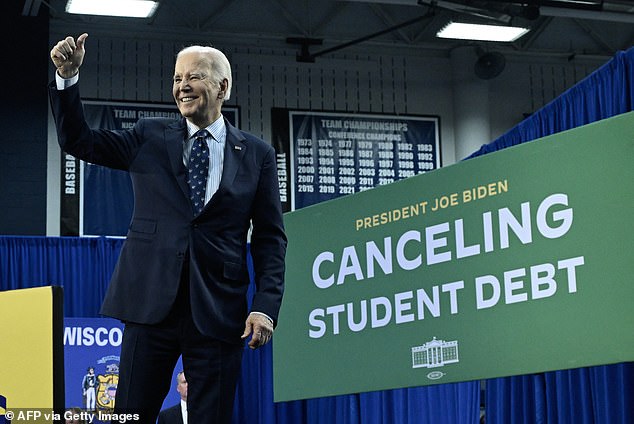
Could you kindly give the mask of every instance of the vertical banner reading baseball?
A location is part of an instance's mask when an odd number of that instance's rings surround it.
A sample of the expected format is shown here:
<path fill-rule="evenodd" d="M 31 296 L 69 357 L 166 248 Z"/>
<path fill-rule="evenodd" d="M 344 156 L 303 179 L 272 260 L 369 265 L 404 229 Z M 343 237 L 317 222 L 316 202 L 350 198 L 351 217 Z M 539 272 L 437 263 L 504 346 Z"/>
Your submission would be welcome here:
<path fill-rule="evenodd" d="M 285 223 L 289 239 L 287 259 L 287 285 L 274 344 L 274 394 L 277 401 L 498 377 L 634 360 L 634 313 L 630 303 L 634 296 L 634 222 L 629 215 L 634 206 L 634 112 L 504 150 L 391 184 L 286 214 Z"/>
<path fill-rule="evenodd" d="M 107 168 L 79 161 L 71 155 L 62 152 L 61 187 L 60 234 L 70 236 L 87 235 L 126 236 L 133 208 L 133 195 L 131 182 L 127 172 Z M 140 118 L 157 118 L 180 119 L 181 115 L 174 104 L 152 104 L 117 102 L 84 101 L 84 114 L 90 127 L 117 130 L 131 129 Z M 234 126 L 238 126 L 239 107 L 223 107 L 222 112 L 226 119 Z"/>
<path fill-rule="evenodd" d="M 293 210 L 346 195 L 355 193 L 423 173 L 440 167 L 439 118 L 433 117 L 291 111 L 284 109 L 272 109 L 273 130 L 273 144 L 277 151 L 281 199 L 285 211 Z"/>

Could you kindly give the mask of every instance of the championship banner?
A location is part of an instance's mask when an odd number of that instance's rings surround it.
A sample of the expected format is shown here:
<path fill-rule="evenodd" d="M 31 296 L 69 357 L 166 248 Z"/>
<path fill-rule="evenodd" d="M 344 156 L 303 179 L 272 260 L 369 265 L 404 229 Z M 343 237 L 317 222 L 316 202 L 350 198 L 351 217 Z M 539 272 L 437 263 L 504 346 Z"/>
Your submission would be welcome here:
<path fill-rule="evenodd" d="M 79 161 L 71 155 L 61 152 L 62 158 L 61 181 L 60 232 L 62 236 L 92 235 L 109 236 L 126 236 L 134 205 L 132 186 L 128 172 L 107 168 Z M 158 117 L 180 119 L 181 115 L 175 104 L 153 104 L 118 102 L 84 101 L 84 114 L 90 127 L 119 130 L 131 129 L 140 118 Z M 223 107 L 222 112 L 226 119 L 234 126 L 238 126 L 239 107 Z"/>
<path fill-rule="evenodd" d="M 64 347 L 65 378 L 66 382 L 65 393 L 65 400 L 66 408 L 77 408 L 81 409 L 82 418 L 88 422 L 98 423 L 107 422 L 114 418 L 115 397 L 119 379 L 119 371 L 120 353 L 124 326 L 120 321 L 109 318 L 65 318 L 63 335 Z M 180 403 L 180 398 L 177 392 L 171 387 L 162 408 L 168 407 Z M 182 362 L 180 358 L 173 373 L 173 381 L 176 381 L 176 375 L 182 368 Z M 139 421 L 139 417 L 128 417 L 129 422 Z M 154 390 L 151 386 L 146 390 Z"/>
<path fill-rule="evenodd" d="M 274 400 L 281 401 L 490 378 L 629 361 L 634 360 L 634 259 L 634 221 L 630 216 L 634 206 L 634 112 L 476 158 L 426 174 L 286 214 L 285 223 L 289 239 L 285 295 L 274 342 Z"/>
<path fill-rule="evenodd" d="M 293 111 L 274 108 L 272 114 L 274 132 L 272 141 L 276 151 L 281 200 L 284 211 L 290 211 L 406 178 L 439 168 L 441 164 L 439 130 L 439 117 L 433 117 Z"/>

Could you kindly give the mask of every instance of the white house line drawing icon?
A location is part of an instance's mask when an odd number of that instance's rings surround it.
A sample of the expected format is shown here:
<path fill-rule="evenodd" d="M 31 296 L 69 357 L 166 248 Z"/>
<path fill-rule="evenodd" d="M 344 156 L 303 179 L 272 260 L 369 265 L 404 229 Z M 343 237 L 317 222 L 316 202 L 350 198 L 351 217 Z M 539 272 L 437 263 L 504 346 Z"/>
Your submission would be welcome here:
<path fill-rule="evenodd" d="M 441 367 L 447 364 L 459 362 L 458 351 L 458 341 L 448 341 L 438 340 L 433 336 L 433 340 L 428 342 L 421 346 L 411 347 L 412 357 L 412 368 L 422 368 L 420 367 L 432 368 Z"/>

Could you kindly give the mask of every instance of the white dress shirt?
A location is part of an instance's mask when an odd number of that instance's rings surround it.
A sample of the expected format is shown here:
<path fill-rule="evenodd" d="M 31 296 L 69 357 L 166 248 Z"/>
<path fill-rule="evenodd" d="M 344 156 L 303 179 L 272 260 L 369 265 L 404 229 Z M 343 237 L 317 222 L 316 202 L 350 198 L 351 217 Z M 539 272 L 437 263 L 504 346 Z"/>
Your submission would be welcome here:
<path fill-rule="evenodd" d="M 187 408 L 187 404 L 185 400 L 181 399 L 180 401 L 181 411 L 183 422 L 185 424 L 187 424 L 188 421 L 187 420 L 188 415 Z"/>
<path fill-rule="evenodd" d="M 224 151 L 226 140 L 226 126 L 222 114 L 218 119 L 205 128 L 211 134 L 205 138 L 209 151 L 209 167 L 205 197 L 205 204 L 208 202 L 219 187 L 220 181 L 222 176 L 224 157 Z M 188 137 L 185 143 L 183 154 L 183 164 L 187 167 L 194 139 L 193 135 L 201 129 L 186 119 L 188 132 Z"/>

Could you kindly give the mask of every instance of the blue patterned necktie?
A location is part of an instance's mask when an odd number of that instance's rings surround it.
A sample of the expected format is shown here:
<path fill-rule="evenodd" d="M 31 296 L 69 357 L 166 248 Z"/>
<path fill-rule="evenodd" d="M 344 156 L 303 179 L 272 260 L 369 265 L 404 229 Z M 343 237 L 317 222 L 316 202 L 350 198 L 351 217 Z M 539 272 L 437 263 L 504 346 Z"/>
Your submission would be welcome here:
<path fill-rule="evenodd" d="M 209 150 L 205 139 L 209 134 L 207 130 L 203 129 L 194 134 L 194 141 L 191 148 L 188 170 L 188 182 L 190 189 L 190 197 L 192 204 L 194 215 L 198 215 L 202 209 L 205 203 L 205 194 L 207 183 L 209 164 Z"/>

